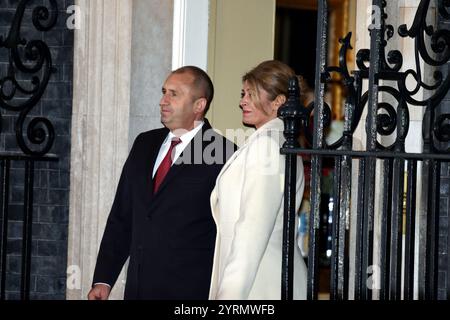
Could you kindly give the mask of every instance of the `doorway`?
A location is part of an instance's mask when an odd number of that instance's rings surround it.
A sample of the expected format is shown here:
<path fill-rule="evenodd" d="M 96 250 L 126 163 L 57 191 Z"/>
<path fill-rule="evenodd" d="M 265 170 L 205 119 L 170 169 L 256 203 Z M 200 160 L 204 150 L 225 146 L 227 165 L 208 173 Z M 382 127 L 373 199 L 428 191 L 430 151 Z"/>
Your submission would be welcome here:
<path fill-rule="evenodd" d="M 317 9 L 310 9 L 292 8 L 277 4 L 275 26 L 275 46 L 274 58 L 283 62 L 291 66 L 298 75 L 302 75 L 309 87 L 314 87 L 315 61 L 316 42 L 317 20 Z"/>
<path fill-rule="evenodd" d="M 276 5 L 274 58 L 287 64 L 293 68 L 297 75 L 300 75 L 301 102 L 305 107 L 314 100 L 317 32 L 317 0 L 277 0 Z M 332 158 L 328 159 L 324 158 L 322 174 L 322 193 L 320 208 L 321 220 L 320 224 L 321 242 L 319 246 L 319 299 L 329 299 L 332 231 L 332 218 L 334 202 L 333 188 L 334 162 Z M 356 21 L 356 0 L 330 0 L 329 5 L 329 17 L 328 36 L 330 45 L 328 49 L 328 66 L 339 66 L 340 38 L 344 38 L 349 31 L 355 31 Z M 331 110 L 333 125 L 327 133 L 327 140 L 334 141 L 335 137 L 342 137 L 344 112 L 344 104 L 346 93 L 339 75 L 333 74 L 331 83 L 326 89 L 327 93 L 325 99 Z M 306 263 L 308 259 L 308 224 L 310 209 L 309 203 L 310 197 L 309 187 L 310 183 L 311 162 L 307 156 L 302 156 L 305 169 L 305 193 L 299 213 L 299 240 Z M 354 57 L 347 57 L 350 62 L 349 68 L 353 69 Z M 303 147 L 312 147 L 307 145 L 302 144 Z"/>

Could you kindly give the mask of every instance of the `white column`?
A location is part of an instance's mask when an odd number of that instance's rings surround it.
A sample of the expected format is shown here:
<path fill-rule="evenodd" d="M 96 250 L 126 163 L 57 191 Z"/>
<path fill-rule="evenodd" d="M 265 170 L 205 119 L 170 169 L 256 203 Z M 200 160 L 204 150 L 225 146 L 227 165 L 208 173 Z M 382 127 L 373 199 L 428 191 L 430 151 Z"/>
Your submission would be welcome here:
<path fill-rule="evenodd" d="M 132 1 L 114 0 L 77 0 L 81 15 L 81 24 L 79 29 L 75 30 L 73 102 L 70 211 L 69 228 L 67 299 L 85 299 L 90 288 L 99 245 L 123 164 L 128 152 L 129 111 L 130 107 L 130 89 L 132 10 Z M 122 276 L 113 290 L 112 298 L 121 298 L 123 291 Z"/>

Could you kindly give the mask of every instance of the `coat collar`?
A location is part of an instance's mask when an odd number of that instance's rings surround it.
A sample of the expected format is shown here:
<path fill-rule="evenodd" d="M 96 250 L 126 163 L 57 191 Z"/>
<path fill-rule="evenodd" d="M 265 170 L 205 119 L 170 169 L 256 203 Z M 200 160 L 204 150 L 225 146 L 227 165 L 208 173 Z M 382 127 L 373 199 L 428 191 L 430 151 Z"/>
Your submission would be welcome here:
<path fill-rule="evenodd" d="M 246 141 L 228 160 L 225 164 L 218 176 L 217 181 L 227 169 L 237 156 L 251 144 L 254 140 L 263 135 L 266 135 L 270 131 L 284 132 L 284 124 L 282 120 L 278 118 L 276 118 L 267 122 L 262 126 L 255 131 Z"/>
<path fill-rule="evenodd" d="M 244 144 L 243 147 L 248 145 L 249 144 L 258 137 L 265 134 L 269 131 L 279 131 L 283 132 L 284 130 L 284 124 L 282 120 L 278 118 L 276 118 L 267 122 L 262 126 L 255 131 L 247 140 Z"/>

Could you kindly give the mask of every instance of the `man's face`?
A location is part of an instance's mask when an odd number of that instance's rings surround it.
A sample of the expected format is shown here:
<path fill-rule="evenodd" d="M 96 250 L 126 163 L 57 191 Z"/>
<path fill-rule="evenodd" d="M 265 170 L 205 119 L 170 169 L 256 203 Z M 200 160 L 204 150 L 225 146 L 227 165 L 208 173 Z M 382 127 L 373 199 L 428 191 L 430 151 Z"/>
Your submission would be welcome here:
<path fill-rule="evenodd" d="M 168 77 L 162 88 L 162 97 L 160 101 L 160 109 L 161 121 L 168 129 L 172 131 L 180 129 L 190 130 L 194 128 L 194 121 L 201 119 L 202 113 L 199 107 L 199 99 L 196 99 L 196 91 L 193 87 L 193 76 L 188 73 L 182 73 L 180 74 L 173 74 Z"/>

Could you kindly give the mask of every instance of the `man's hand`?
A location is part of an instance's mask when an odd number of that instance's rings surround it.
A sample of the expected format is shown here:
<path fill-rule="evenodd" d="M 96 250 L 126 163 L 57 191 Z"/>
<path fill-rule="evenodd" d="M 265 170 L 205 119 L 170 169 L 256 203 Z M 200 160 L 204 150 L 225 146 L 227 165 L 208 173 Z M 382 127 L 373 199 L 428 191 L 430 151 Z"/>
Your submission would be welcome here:
<path fill-rule="evenodd" d="M 88 300 L 107 300 L 110 294 L 111 289 L 108 285 L 104 284 L 96 284 L 90 291 L 88 294 Z"/>

